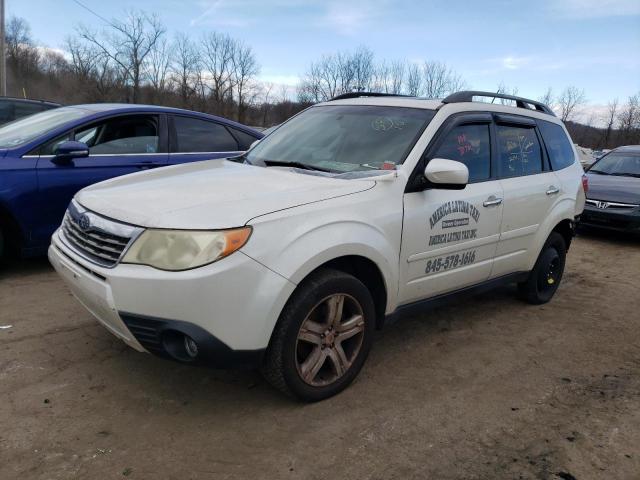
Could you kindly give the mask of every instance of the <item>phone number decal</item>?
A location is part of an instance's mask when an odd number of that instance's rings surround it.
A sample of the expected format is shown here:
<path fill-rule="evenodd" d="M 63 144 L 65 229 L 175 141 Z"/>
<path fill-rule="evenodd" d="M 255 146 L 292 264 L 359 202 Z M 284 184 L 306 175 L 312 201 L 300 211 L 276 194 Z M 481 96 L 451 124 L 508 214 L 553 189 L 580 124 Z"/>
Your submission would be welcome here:
<path fill-rule="evenodd" d="M 471 250 L 462 253 L 454 254 L 433 259 L 427 262 L 425 272 L 427 274 L 445 271 L 471 264 L 475 261 L 476 254 L 476 250 Z"/>

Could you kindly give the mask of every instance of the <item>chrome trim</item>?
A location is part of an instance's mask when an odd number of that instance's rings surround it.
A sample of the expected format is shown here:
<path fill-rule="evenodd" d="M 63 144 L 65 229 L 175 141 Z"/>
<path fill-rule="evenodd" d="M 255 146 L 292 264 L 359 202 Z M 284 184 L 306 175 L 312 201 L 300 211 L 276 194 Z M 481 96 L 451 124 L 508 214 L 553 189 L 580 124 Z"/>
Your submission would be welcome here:
<path fill-rule="evenodd" d="M 169 155 L 195 155 L 214 154 L 230 154 L 241 153 L 244 151 L 240 150 L 235 150 L 237 151 L 224 151 L 202 152 L 170 152 Z"/>
<path fill-rule="evenodd" d="M 171 152 L 143 153 L 101 154 L 95 154 L 89 153 L 89 158 L 94 157 L 110 157 L 114 156 L 121 157 L 141 156 L 174 155 L 219 154 L 235 154 L 242 153 L 242 150 L 238 150 L 236 151 L 226 151 L 204 152 Z M 56 157 L 56 155 L 24 155 L 20 158 L 52 158 Z"/>
<path fill-rule="evenodd" d="M 600 200 L 591 199 L 587 199 L 584 201 L 588 204 L 600 209 L 615 208 L 626 208 L 631 209 L 635 208 L 640 207 L 640 204 L 630 204 L 626 203 L 612 202 Z"/>
<path fill-rule="evenodd" d="M 144 230 L 143 228 L 111 220 L 84 208 L 74 200 L 72 200 L 62 222 L 60 238 L 64 245 L 84 259 L 94 264 L 107 268 L 113 268 L 118 265 L 130 247 Z M 79 222 L 81 217 L 88 217 L 90 227 L 83 229 Z"/>

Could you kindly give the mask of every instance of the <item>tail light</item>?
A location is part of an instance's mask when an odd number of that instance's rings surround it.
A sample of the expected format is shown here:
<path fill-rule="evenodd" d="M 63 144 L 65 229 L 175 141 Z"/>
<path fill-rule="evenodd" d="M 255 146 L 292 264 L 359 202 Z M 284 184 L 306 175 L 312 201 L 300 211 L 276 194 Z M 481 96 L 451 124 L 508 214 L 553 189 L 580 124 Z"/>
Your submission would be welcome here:
<path fill-rule="evenodd" d="M 583 174 L 582 177 L 582 184 L 585 195 L 588 193 L 589 187 L 588 178 L 586 174 Z"/>

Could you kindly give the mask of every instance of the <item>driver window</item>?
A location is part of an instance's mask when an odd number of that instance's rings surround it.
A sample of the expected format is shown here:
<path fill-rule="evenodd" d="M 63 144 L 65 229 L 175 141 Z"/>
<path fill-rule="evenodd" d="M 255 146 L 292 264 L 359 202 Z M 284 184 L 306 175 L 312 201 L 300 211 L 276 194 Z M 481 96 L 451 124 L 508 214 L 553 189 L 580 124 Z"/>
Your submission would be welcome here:
<path fill-rule="evenodd" d="M 460 162 L 466 165 L 469 171 L 469 183 L 484 181 L 488 180 L 491 175 L 491 148 L 488 124 L 461 125 L 454 128 L 448 133 L 432 158 L 440 158 L 452 160 Z"/>
<path fill-rule="evenodd" d="M 91 154 L 109 154 L 113 155 L 124 154 L 133 154 L 154 153 L 158 152 L 159 137 L 158 118 L 152 115 L 136 115 L 119 117 L 81 128 L 75 132 L 75 140 L 87 144 Z"/>

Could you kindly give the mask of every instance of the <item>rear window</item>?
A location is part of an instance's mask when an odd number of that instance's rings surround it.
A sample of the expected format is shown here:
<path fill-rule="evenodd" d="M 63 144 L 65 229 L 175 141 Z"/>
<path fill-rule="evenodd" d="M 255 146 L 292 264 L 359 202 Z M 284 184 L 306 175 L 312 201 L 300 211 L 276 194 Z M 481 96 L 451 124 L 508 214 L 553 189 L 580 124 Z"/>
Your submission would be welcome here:
<path fill-rule="evenodd" d="M 214 122 L 183 116 L 175 116 L 174 121 L 177 144 L 172 146 L 172 152 L 178 153 L 217 152 L 229 152 L 238 151 L 238 144 L 234 138 L 225 127 Z"/>
<path fill-rule="evenodd" d="M 502 177 L 508 177 L 523 176 L 535 174 L 542 172 L 542 158 L 540 145 L 534 128 L 498 125 L 496 126 L 500 173 Z"/>
<path fill-rule="evenodd" d="M 551 164 L 553 170 L 560 170 L 568 167 L 575 162 L 575 158 L 573 149 L 562 127 L 556 124 L 544 121 L 539 121 L 539 126 L 547 151 Z"/>

